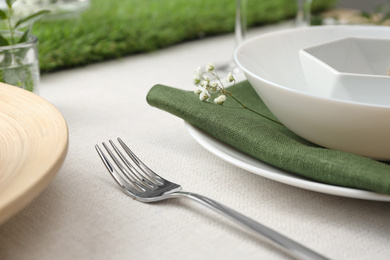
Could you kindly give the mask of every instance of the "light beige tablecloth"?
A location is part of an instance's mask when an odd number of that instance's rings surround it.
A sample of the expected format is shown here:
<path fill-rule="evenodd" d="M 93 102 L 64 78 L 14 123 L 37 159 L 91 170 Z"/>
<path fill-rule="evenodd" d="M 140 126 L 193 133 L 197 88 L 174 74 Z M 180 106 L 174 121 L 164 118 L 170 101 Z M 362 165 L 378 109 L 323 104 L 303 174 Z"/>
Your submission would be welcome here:
<path fill-rule="evenodd" d="M 94 149 L 94 144 L 121 136 L 143 160 L 164 177 L 181 184 L 187 190 L 209 196 L 334 259 L 390 259 L 390 203 L 351 199 L 318 193 L 289 186 L 253 174 L 224 162 L 201 147 L 187 132 L 182 120 L 148 105 L 145 100 L 148 90 L 157 83 L 192 89 L 191 79 L 193 72 L 199 64 L 229 60 L 234 48 L 234 40 L 232 34 L 183 44 L 153 53 L 144 54 L 42 76 L 41 95 L 60 110 L 68 123 L 70 135 L 69 153 L 62 168 L 47 189 L 27 207 L 0 227 L 0 259 L 50 260 L 55 259 L 241 259 L 291 259 L 258 239 L 236 225 L 192 201 L 181 199 L 171 200 L 153 204 L 143 204 L 131 199 L 122 192 L 104 168 Z M 252 34 L 264 33 L 264 28 L 257 30 Z M 269 31 L 282 26 L 265 28 Z"/>

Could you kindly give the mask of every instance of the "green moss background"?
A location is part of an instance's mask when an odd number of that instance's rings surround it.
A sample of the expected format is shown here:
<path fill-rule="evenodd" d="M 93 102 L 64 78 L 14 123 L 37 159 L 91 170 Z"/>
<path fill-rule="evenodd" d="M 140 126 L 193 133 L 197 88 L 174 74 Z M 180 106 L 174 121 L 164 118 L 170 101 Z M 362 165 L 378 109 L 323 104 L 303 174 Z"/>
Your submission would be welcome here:
<path fill-rule="evenodd" d="M 34 25 L 33 32 L 39 39 L 39 47 L 40 65 L 42 73 L 80 66 L 142 52 L 152 51 L 182 42 L 231 32 L 234 30 L 235 0 L 105 0 L 90 0 L 91 4 L 88 10 L 84 11 L 80 16 L 68 20 L 46 21 L 39 21 Z M 248 26 L 258 26 L 294 18 L 296 10 L 296 0 L 249 0 L 247 11 Z M 315 0 L 313 4 L 313 11 L 318 12 L 330 8 L 337 0 Z"/>

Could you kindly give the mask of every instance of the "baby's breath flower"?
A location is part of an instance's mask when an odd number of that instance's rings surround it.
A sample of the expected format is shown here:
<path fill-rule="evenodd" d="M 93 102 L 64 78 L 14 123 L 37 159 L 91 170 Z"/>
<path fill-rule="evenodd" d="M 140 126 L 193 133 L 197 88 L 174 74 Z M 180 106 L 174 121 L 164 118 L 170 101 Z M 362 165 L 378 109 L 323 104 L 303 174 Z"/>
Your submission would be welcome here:
<path fill-rule="evenodd" d="M 218 89 L 218 85 L 219 87 L 218 82 L 214 82 L 210 84 L 210 91 L 212 92 L 216 92 Z"/>
<path fill-rule="evenodd" d="M 210 63 L 206 65 L 206 71 L 208 72 L 212 72 L 215 68 L 214 64 L 212 63 Z"/>
<path fill-rule="evenodd" d="M 193 92 L 199 96 L 200 101 L 208 101 L 212 98 L 214 98 L 214 103 L 222 106 L 228 97 L 232 99 L 238 103 L 244 109 L 246 109 L 258 115 L 268 119 L 276 123 L 281 124 L 280 122 L 255 111 L 249 108 L 236 98 L 232 94 L 235 83 L 236 85 L 236 80 L 230 71 L 226 78 L 226 82 L 233 83 L 231 88 L 226 88 L 215 70 L 214 64 L 210 63 L 202 68 L 198 68 L 195 72 L 193 78 L 193 82 L 198 88 Z"/>
<path fill-rule="evenodd" d="M 194 92 L 196 95 L 200 95 L 202 91 L 202 89 L 201 88 L 197 88 Z"/>
<path fill-rule="evenodd" d="M 204 80 L 203 80 L 200 85 L 205 89 L 208 90 L 210 89 L 210 84 L 209 83 L 211 82 Z"/>
<path fill-rule="evenodd" d="M 199 99 L 202 101 L 206 101 L 210 98 L 210 94 L 206 91 L 202 91 L 199 96 Z"/>
<path fill-rule="evenodd" d="M 195 85 L 199 85 L 201 82 L 200 76 L 199 78 L 197 75 L 194 75 L 193 78 L 193 84 Z"/>
<path fill-rule="evenodd" d="M 214 102 L 219 105 L 221 105 L 226 101 L 226 97 L 225 95 L 222 95 L 218 96 L 218 97 L 214 99 Z"/>
<path fill-rule="evenodd" d="M 193 76 L 193 83 L 194 85 L 198 85 L 200 84 L 202 79 L 201 80 L 202 76 L 202 72 L 200 67 L 198 67 Z"/>
<path fill-rule="evenodd" d="M 235 79 L 230 71 L 229 74 L 227 76 L 226 81 L 230 83 L 235 81 Z"/>

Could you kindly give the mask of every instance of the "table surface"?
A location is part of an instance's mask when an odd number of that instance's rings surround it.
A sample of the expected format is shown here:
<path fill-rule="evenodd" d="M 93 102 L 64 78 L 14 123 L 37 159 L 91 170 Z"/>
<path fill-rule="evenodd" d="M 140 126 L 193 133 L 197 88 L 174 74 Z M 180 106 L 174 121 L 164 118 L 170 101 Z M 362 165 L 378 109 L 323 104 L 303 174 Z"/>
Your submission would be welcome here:
<path fill-rule="evenodd" d="M 153 204 L 144 204 L 131 199 L 122 192 L 107 172 L 94 149 L 95 144 L 120 137 L 153 169 L 168 179 L 181 184 L 185 190 L 195 192 L 215 199 L 333 259 L 387 259 L 390 255 L 390 224 L 390 208 L 388 203 L 345 198 L 309 191 L 279 183 L 256 175 L 231 165 L 211 154 L 198 144 L 188 133 L 182 120 L 148 105 L 145 98 L 150 88 L 155 84 L 164 84 L 189 90 L 193 89 L 191 81 L 194 70 L 200 65 L 227 61 L 231 58 L 234 47 L 234 35 L 224 35 L 181 44 L 162 50 L 45 75 L 41 78 L 40 95 L 56 106 L 66 119 L 69 129 L 69 151 L 63 166 L 47 189 L 30 204 L 0 227 L 0 259 L 241 259 L 291 259 L 284 254 L 255 237 L 250 233 L 206 208 L 192 201 L 184 199 L 174 199 Z M 251 36 L 292 26 L 288 23 L 252 30 Z"/>

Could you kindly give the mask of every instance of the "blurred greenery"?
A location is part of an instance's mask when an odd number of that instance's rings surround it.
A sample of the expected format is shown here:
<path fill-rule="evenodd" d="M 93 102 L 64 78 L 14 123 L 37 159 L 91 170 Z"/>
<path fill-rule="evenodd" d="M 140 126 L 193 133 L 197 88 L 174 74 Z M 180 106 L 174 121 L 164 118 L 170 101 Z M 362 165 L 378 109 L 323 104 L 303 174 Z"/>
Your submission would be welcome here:
<path fill-rule="evenodd" d="M 386 3 L 382 3 L 375 6 L 374 10 L 370 12 L 366 11 L 361 11 L 360 15 L 365 18 L 366 18 L 369 23 L 379 25 L 384 25 L 390 18 L 390 0 L 386 0 L 388 1 Z"/>
<path fill-rule="evenodd" d="M 232 32 L 234 28 L 235 12 L 235 0 L 109 0 L 91 0 L 90 8 L 79 16 L 69 20 L 39 21 L 34 25 L 33 32 L 39 39 L 39 60 L 42 73 L 75 67 L 143 52 L 148 52 L 186 41 Z M 287 19 L 295 18 L 296 8 L 296 0 L 248 0 L 247 16 L 248 26 L 260 26 L 264 24 L 275 23 Z M 337 0 L 315 0 L 313 4 L 313 12 L 323 11 L 334 5 Z"/>

